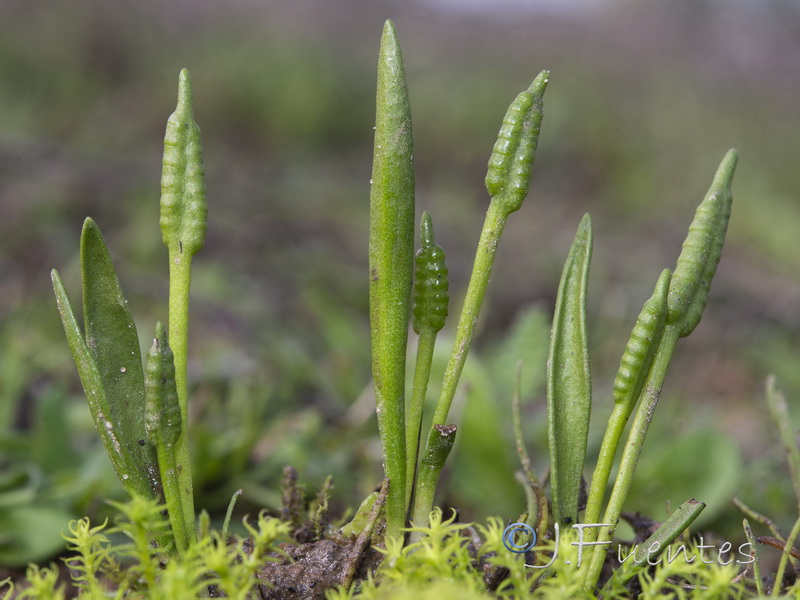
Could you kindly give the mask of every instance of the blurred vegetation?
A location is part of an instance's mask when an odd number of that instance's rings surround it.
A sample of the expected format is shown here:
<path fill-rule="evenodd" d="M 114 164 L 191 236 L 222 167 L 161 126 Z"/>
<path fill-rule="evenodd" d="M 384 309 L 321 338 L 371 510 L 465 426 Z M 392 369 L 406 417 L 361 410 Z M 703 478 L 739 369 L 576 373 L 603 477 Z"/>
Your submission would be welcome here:
<path fill-rule="evenodd" d="M 419 208 L 431 211 L 450 268 L 455 314 L 466 279 L 487 201 L 483 183 L 486 163 L 507 102 L 543 67 L 553 72 L 530 200 L 509 225 L 501 246 L 480 335 L 455 412 L 461 414 L 459 441 L 441 501 L 460 508 L 464 519 L 515 518 L 525 504 L 511 474 L 516 466 L 511 432 L 510 383 L 515 359 L 524 358 L 526 428 L 537 468 L 547 467 L 543 381 L 550 319 L 561 266 L 581 213 L 591 211 L 596 230 L 589 312 L 595 388 L 595 452 L 610 400 L 611 379 L 639 308 L 661 268 L 674 265 L 688 223 L 724 151 L 734 145 L 741 153 L 729 236 L 703 323 L 677 354 L 628 506 L 657 517 L 694 494 L 710 504 L 705 523 L 740 538 L 729 496 L 739 495 L 788 528 L 794 508 L 780 449 L 764 411 L 762 385 L 767 372 L 776 372 L 790 398 L 800 398 L 800 241 L 799 169 L 800 11 L 792 2 L 723 3 L 682 0 L 665 3 L 610 2 L 589 14 L 460 14 L 416 3 L 305 0 L 297 2 L 102 3 L 97 0 L 53 0 L 46 9 L 21 0 L 0 3 L 0 522 L 0 559 L 2 565 L 45 559 L 62 546 L 57 523 L 86 514 L 101 519 L 104 499 L 124 497 L 96 440 L 49 289 L 49 269 L 58 266 L 71 290 L 78 287 L 78 236 L 84 216 L 92 216 L 104 231 L 141 333 L 166 316 L 166 254 L 157 225 L 161 145 L 181 66 L 193 72 L 196 118 L 203 131 L 210 205 L 207 248 L 195 259 L 190 357 L 198 505 L 219 512 L 237 488 L 244 488 L 241 511 L 278 506 L 281 468 L 292 463 L 313 491 L 332 472 L 340 511 L 353 506 L 381 480 L 380 453 L 369 378 L 366 249 L 376 53 L 382 21 L 394 18 L 403 43 L 414 117 Z M 449 325 L 437 346 L 438 360 L 446 360 Z"/>

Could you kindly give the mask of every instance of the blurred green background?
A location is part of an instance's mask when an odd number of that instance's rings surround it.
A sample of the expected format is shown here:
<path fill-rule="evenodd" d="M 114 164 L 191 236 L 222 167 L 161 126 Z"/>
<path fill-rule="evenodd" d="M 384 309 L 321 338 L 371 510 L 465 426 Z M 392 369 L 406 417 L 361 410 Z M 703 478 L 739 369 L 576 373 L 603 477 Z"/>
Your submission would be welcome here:
<path fill-rule="evenodd" d="M 2 0 L 0 12 L 0 566 L 50 559 L 64 545 L 57 534 L 71 517 L 107 515 L 104 499 L 124 496 L 97 441 L 55 309 L 48 272 L 57 266 L 76 303 L 79 295 L 78 242 L 82 219 L 92 215 L 105 233 L 146 348 L 156 320 L 166 318 L 166 255 L 157 226 L 161 147 L 166 118 L 174 109 L 179 69 L 187 66 L 193 76 L 196 119 L 203 130 L 209 206 L 207 247 L 194 260 L 190 365 L 197 504 L 218 515 L 238 487 L 245 491 L 238 512 L 279 507 L 281 468 L 292 463 L 312 494 L 330 472 L 335 477 L 334 510 L 355 506 L 381 479 L 380 452 L 369 378 L 366 257 L 376 55 L 382 22 L 394 18 L 404 51 L 414 121 L 418 211 L 430 210 L 451 271 L 452 313 L 457 315 L 487 202 L 483 181 L 486 163 L 506 106 L 542 68 L 552 70 L 531 196 L 510 221 L 500 249 L 481 328 L 453 413 L 460 436 L 439 502 L 460 508 L 463 519 L 515 518 L 524 508 L 511 432 L 510 393 L 515 361 L 524 359 L 525 432 L 538 471 L 547 466 L 544 401 L 544 371 L 550 319 L 562 263 L 582 212 L 592 213 L 596 237 L 589 303 L 595 401 L 591 450 L 596 451 L 609 409 L 611 382 L 633 321 L 663 267 L 673 266 L 692 215 L 726 149 L 741 151 L 729 237 L 703 323 L 677 350 L 628 507 L 657 518 L 692 495 L 709 503 L 703 525 L 742 539 L 730 498 L 736 494 L 786 527 L 797 517 L 782 453 L 765 410 L 762 388 L 766 373 L 776 372 L 794 408 L 800 399 L 800 168 L 800 8 L 794 1 L 526 2 L 348 0 L 131 2 Z M 446 361 L 453 322 L 439 338 L 437 362 Z"/>

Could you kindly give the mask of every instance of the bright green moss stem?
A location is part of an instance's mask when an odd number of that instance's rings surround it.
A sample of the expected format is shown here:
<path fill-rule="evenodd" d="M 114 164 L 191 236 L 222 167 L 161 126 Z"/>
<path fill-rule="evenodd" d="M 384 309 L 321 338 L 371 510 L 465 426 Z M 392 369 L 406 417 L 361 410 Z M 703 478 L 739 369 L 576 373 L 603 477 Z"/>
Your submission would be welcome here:
<path fill-rule="evenodd" d="M 183 427 L 176 446 L 176 461 L 185 523 L 191 523 L 190 534 L 194 540 L 194 507 L 191 465 L 188 443 L 188 393 L 187 374 L 188 352 L 188 313 L 192 258 L 204 245 L 207 226 L 207 208 L 200 131 L 193 118 L 191 81 L 187 70 L 183 69 L 180 74 L 177 110 L 169 118 L 165 134 L 162 178 L 161 213 L 160 221 L 163 240 L 168 249 L 170 277 L 169 292 L 169 332 L 174 356 L 176 383 Z"/>
<path fill-rule="evenodd" d="M 377 83 L 375 141 L 370 203 L 369 266 L 370 323 L 372 347 L 372 367 L 379 431 L 383 448 L 384 470 L 391 483 L 386 505 L 387 536 L 399 537 L 405 524 L 406 514 L 405 364 L 410 311 L 414 245 L 414 183 L 413 150 L 410 107 L 402 57 L 395 28 L 391 21 L 387 21 L 384 27 L 380 48 Z"/>

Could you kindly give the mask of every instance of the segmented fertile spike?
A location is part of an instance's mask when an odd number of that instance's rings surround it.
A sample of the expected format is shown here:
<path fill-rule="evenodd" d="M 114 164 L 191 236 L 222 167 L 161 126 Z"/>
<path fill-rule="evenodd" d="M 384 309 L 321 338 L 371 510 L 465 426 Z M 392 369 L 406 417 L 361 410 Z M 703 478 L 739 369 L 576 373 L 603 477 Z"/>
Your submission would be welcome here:
<path fill-rule="evenodd" d="M 493 201 L 500 201 L 506 215 L 519 209 L 529 189 L 532 168 L 543 116 L 543 95 L 549 81 L 549 71 L 542 71 L 534 80 L 527 90 L 519 94 L 509 107 L 500 130 L 490 158 L 485 182 L 487 190 Z"/>
<path fill-rule="evenodd" d="M 665 269 L 659 278 L 652 296 L 645 303 L 633 329 L 620 362 L 619 368 L 614 382 L 613 395 L 615 403 L 628 403 L 632 409 L 639 396 L 663 332 L 666 321 L 668 309 L 667 301 L 671 277 L 670 269 Z"/>
<path fill-rule="evenodd" d="M 153 344 L 148 353 L 145 366 L 145 427 L 149 441 L 155 446 L 161 444 L 174 445 L 180 436 L 182 425 L 181 412 L 177 393 L 173 353 L 168 344 L 166 331 L 162 323 L 158 322 L 156 326 L 156 333 Z"/>
<path fill-rule="evenodd" d="M 430 214 L 426 210 L 423 214 L 421 222 L 421 247 L 417 252 L 415 258 L 415 270 L 412 327 L 417 334 L 427 331 L 435 333 L 443 328 L 448 314 L 449 292 L 448 270 L 445 260 L 444 250 L 435 242 Z"/>
<path fill-rule="evenodd" d="M 677 324 L 681 338 L 689 335 L 700 321 L 706 304 L 711 283 L 719 261 L 729 219 L 732 201 L 731 184 L 738 157 L 736 150 L 730 150 L 721 162 L 707 195 L 698 207 L 672 277 L 669 295 L 669 309 L 668 324 Z"/>
<path fill-rule="evenodd" d="M 163 242 L 171 252 L 186 253 L 191 257 L 203 247 L 207 228 L 207 204 L 200 130 L 193 117 L 191 80 L 187 69 L 180 72 L 178 105 L 175 111 L 169 118 L 165 135 L 161 187 L 162 191 L 160 224 Z"/>

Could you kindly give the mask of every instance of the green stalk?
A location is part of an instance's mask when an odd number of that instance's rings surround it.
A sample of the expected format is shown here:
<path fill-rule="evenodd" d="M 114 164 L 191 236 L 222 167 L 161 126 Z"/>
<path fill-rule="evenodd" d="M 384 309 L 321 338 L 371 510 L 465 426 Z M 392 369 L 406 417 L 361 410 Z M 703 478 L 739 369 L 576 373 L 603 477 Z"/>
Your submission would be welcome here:
<path fill-rule="evenodd" d="M 406 431 L 407 464 L 406 469 L 406 506 L 408 507 L 412 500 L 419 448 L 421 437 L 421 431 L 423 410 L 431 368 L 436 338 L 436 332 L 424 331 L 419 334 L 415 365 L 414 377 Z"/>
<path fill-rule="evenodd" d="M 531 173 L 543 115 L 543 95 L 549 81 L 549 71 L 542 71 L 534 80 L 528 89 L 520 93 L 509 106 L 488 164 L 486 186 L 491 199 L 481 234 L 463 307 L 458 321 L 454 346 L 444 374 L 442 386 L 427 439 L 426 449 L 431 451 L 439 436 L 434 427 L 445 424 L 476 329 L 478 316 L 484 300 L 499 241 L 509 215 L 520 208 L 529 190 Z M 414 524 L 418 527 L 427 527 L 427 516 L 433 508 L 433 494 L 426 495 L 424 500 L 417 494 L 412 513 L 425 518 Z M 430 474 L 434 490 L 440 472 Z"/>
<path fill-rule="evenodd" d="M 428 526 L 429 522 L 430 511 L 433 504 L 436 488 L 441 471 L 454 444 L 457 430 L 457 425 L 434 425 L 432 436 L 425 453 L 420 462 L 415 494 L 419 502 L 415 503 L 414 512 L 412 516 L 412 524 L 414 528 L 423 528 Z M 408 544 L 418 542 L 422 535 L 421 531 L 411 531 Z"/>
<path fill-rule="evenodd" d="M 761 574 L 760 563 L 756 545 L 756 541 L 749 523 L 746 517 L 743 521 L 743 527 L 748 544 L 753 548 L 753 578 L 755 582 L 757 593 L 759 597 L 764 596 L 763 584 Z"/>
<path fill-rule="evenodd" d="M 667 323 L 642 390 L 642 397 L 624 448 L 619 470 L 602 522 L 609 526 L 597 529 L 597 540 L 602 542 L 611 541 L 625 500 L 630 489 L 646 435 L 659 399 L 668 368 L 678 340 L 689 335 L 699 323 L 706 305 L 711 284 L 720 258 L 729 219 L 732 201 L 731 184 L 737 160 L 736 150 L 730 150 L 720 163 L 708 192 L 697 209 L 670 280 L 667 296 Z M 593 591 L 599 578 L 606 554 L 603 546 L 594 546 L 583 586 L 588 591 Z"/>
<path fill-rule="evenodd" d="M 775 577 L 775 582 L 772 591 L 772 597 L 780 597 L 783 580 L 787 564 L 791 555 L 791 551 L 795 541 L 800 534 L 800 517 L 795 522 L 793 527 L 785 541 L 785 545 L 781 557 Z"/>
<path fill-rule="evenodd" d="M 149 442 L 156 450 L 166 506 L 169 516 L 176 547 L 179 553 L 183 554 L 191 542 L 192 537 L 190 533 L 192 522 L 187 523 L 182 505 L 175 445 L 180 436 L 182 428 L 181 412 L 177 394 L 173 353 L 169 346 L 165 329 L 162 323 L 158 321 L 153 345 L 147 355 L 145 367 L 145 427 Z"/>
<path fill-rule="evenodd" d="M 537 478 L 532 468 L 532 463 L 525 444 L 522 425 L 521 402 L 521 381 L 522 361 L 518 360 L 516 367 L 512 397 L 512 422 L 516 448 L 524 476 L 529 482 L 534 483 L 538 482 Z M 526 490 L 529 486 L 525 484 Z"/>
<path fill-rule="evenodd" d="M 454 346 L 445 371 L 440 396 L 434 411 L 433 425 L 443 425 L 447 418 L 476 329 L 478 316 L 485 297 L 498 244 L 508 217 L 501 204 L 493 202 L 489 206 L 481 234 L 471 276 L 457 327 Z"/>
<path fill-rule="evenodd" d="M 614 407 L 605 432 L 591 483 L 584 519 L 584 523 L 598 523 L 607 485 L 622 434 L 640 396 L 662 336 L 666 322 L 667 302 L 671 273 L 666 268 L 660 276 L 652 296 L 644 305 L 626 346 L 614 384 Z M 588 541 L 593 541 L 596 533 L 593 527 L 586 532 Z"/>
<path fill-rule="evenodd" d="M 534 160 L 543 114 L 542 98 L 549 81 L 549 71 L 542 71 L 527 90 L 519 94 L 509 107 L 498 136 L 487 170 L 486 184 L 491 200 L 483 226 L 464 303 L 457 327 L 455 343 L 445 373 L 441 391 L 432 422 L 440 425 L 445 423 L 475 332 L 479 313 L 484 300 L 496 253 L 497 247 L 509 215 L 520 208 L 529 190 L 531 171 Z"/>
<path fill-rule="evenodd" d="M 372 347 L 372 367 L 379 431 L 382 443 L 385 472 L 391 483 L 386 504 L 387 536 L 399 537 L 406 520 L 406 467 L 407 463 L 405 421 L 405 368 L 413 270 L 414 238 L 414 183 L 413 150 L 410 109 L 403 62 L 395 28 L 391 21 L 386 21 L 382 35 L 379 58 L 376 103 L 375 145 L 370 202 L 369 266 L 370 270 L 370 323 Z"/>
<path fill-rule="evenodd" d="M 598 542 L 609 542 L 612 538 L 622 510 L 623 505 L 633 481 L 633 477 L 643 446 L 663 385 L 673 352 L 679 338 L 677 328 L 669 325 L 665 331 L 646 383 L 643 397 L 635 416 L 623 452 L 618 473 L 602 521 L 610 526 L 596 529 Z M 594 590 L 606 557 L 605 546 L 596 546 L 591 554 L 591 558 L 586 576 L 585 590 Z"/>
<path fill-rule="evenodd" d="M 191 82 L 188 71 L 184 69 L 180 72 L 179 94 L 177 108 L 169 118 L 165 134 L 162 178 L 161 215 L 160 221 L 163 241 L 168 249 L 170 281 L 169 288 L 169 333 L 172 343 L 176 376 L 176 385 L 183 427 L 176 445 L 177 470 L 185 522 L 191 524 L 189 535 L 194 541 L 194 507 L 191 465 L 188 443 L 188 393 L 187 374 L 188 352 L 188 312 L 192 257 L 204 246 L 207 224 L 207 210 L 200 130 L 193 118 Z"/>
<path fill-rule="evenodd" d="M 443 249 L 435 242 L 430 214 L 426 210 L 422 217 L 420 229 L 421 247 L 415 256 L 414 299 L 412 313 L 412 328 L 419 335 L 413 384 L 406 431 L 407 464 L 406 509 L 408 510 L 413 499 L 413 492 L 416 473 L 424 404 L 430 375 L 436 336 L 445 324 L 448 309 L 449 293 L 448 273 Z"/>

